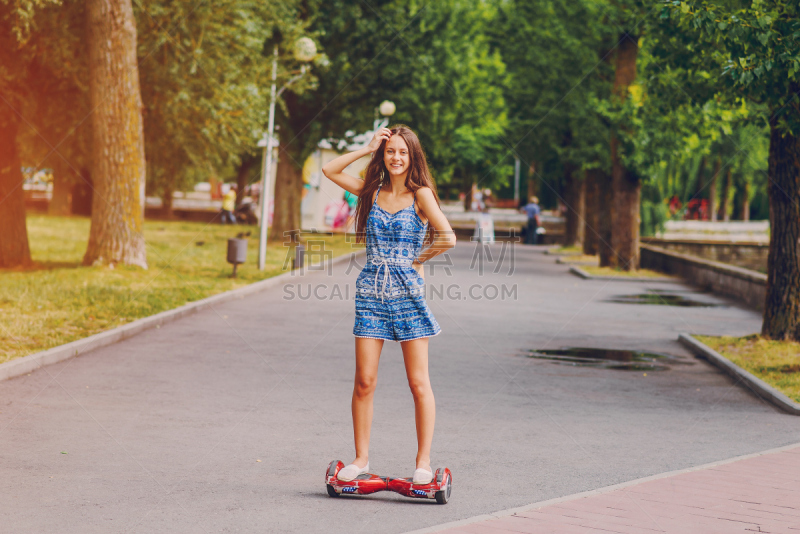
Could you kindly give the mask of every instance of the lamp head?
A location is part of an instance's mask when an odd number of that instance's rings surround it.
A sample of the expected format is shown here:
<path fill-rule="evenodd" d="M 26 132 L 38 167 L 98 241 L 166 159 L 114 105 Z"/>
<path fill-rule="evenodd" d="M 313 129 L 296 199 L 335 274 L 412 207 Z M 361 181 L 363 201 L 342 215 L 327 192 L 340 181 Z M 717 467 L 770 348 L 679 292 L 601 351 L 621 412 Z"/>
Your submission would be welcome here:
<path fill-rule="evenodd" d="M 384 116 L 390 116 L 394 114 L 396 110 L 395 104 L 391 101 L 385 100 L 380 104 L 379 109 L 380 113 Z"/>
<path fill-rule="evenodd" d="M 294 49 L 294 55 L 297 60 L 303 62 L 308 62 L 314 59 L 317 53 L 317 49 L 313 40 L 307 37 L 302 37 L 295 42 Z"/>

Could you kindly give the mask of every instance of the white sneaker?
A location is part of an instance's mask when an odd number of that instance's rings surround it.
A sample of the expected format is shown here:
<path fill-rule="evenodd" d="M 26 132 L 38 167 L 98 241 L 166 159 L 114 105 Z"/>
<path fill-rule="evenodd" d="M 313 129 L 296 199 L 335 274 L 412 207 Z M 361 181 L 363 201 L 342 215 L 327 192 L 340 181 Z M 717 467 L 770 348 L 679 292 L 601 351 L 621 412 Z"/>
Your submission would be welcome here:
<path fill-rule="evenodd" d="M 348 482 L 353 480 L 363 473 L 368 473 L 369 469 L 369 463 L 363 468 L 354 464 L 350 464 L 345 467 L 341 469 L 337 475 L 337 479 L 344 482 Z"/>
<path fill-rule="evenodd" d="M 432 471 L 420 468 L 415 470 L 413 475 L 412 482 L 413 485 L 426 485 L 430 483 L 433 479 L 433 475 Z"/>

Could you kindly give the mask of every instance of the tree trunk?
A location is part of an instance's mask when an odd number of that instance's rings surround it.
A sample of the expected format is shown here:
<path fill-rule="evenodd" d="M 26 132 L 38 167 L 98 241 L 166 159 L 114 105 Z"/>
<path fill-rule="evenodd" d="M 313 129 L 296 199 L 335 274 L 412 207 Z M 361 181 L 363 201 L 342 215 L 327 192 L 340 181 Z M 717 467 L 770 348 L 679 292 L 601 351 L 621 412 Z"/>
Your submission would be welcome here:
<path fill-rule="evenodd" d="M 617 256 L 614 252 L 612 245 L 614 221 L 616 217 L 615 210 L 611 175 L 599 168 L 597 176 L 598 204 L 599 207 L 597 215 L 598 241 L 598 253 L 600 261 L 600 266 L 607 267 L 615 267 L 618 265 Z"/>
<path fill-rule="evenodd" d="M 617 259 L 611 246 L 612 238 L 613 222 L 615 217 L 612 182 L 607 166 L 596 170 L 595 178 L 597 195 L 596 206 L 597 251 L 600 267 L 616 267 Z M 600 47 L 598 58 L 609 66 L 617 59 L 616 54 L 612 54 L 610 48 Z M 610 80 L 607 73 L 612 69 L 606 68 L 598 71 L 600 80 L 606 85 Z"/>
<path fill-rule="evenodd" d="M 67 216 L 71 214 L 72 210 L 72 192 L 74 180 L 72 178 L 74 174 L 69 164 L 65 162 L 61 155 L 56 153 L 52 155 L 50 166 L 53 171 L 53 188 L 52 197 L 48 206 L 48 214 L 52 216 Z"/>
<path fill-rule="evenodd" d="M 724 183 L 718 211 L 718 218 L 728 223 L 730 219 L 730 213 L 728 205 L 732 182 L 732 170 L 730 165 L 727 170 L 725 182 Z"/>
<path fill-rule="evenodd" d="M 583 253 L 587 255 L 594 255 L 598 254 L 599 233 L 598 221 L 599 207 L 599 193 L 598 182 L 602 173 L 599 169 L 588 169 L 585 174 L 585 187 L 584 220 Z"/>
<path fill-rule="evenodd" d="M 166 219 L 170 220 L 174 218 L 174 188 L 172 184 L 172 180 L 168 179 L 167 183 L 165 184 L 162 196 L 162 203 L 161 216 Z"/>
<path fill-rule="evenodd" d="M 717 221 L 717 206 L 716 193 L 718 177 L 721 167 L 721 159 L 719 156 L 715 161 L 714 169 L 709 186 L 709 216 L 711 221 Z"/>
<path fill-rule="evenodd" d="M 565 235 L 564 246 L 568 247 L 575 246 L 582 246 L 583 237 L 584 221 L 585 183 L 581 178 L 577 176 L 573 165 L 569 163 L 565 163 L 564 171 L 565 173 L 565 202 L 566 206 Z"/>
<path fill-rule="evenodd" d="M 536 169 L 535 162 L 531 162 L 529 169 L 527 185 L 527 189 L 528 193 L 524 203 L 522 204 L 524 205 L 528 204 L 532 196 L 538 196 L 538 191 L 536 173 Z"/>
<path fill-rule="evenodd" d="M 89 60 L 89 84 L 91 104 L 92 143 L 91 172 L 95 189 L 93 197 L 91 229 L 86 253 L 83 261 L 85 265 L 95 264 L 120 263 L 147 267 L 143 228 L 145 193 L 145 162 L 141 99 L 136 51 L 137 41 L 135 21 L 130 0 L 87 0 L 86 7 Z"/>
<path fill-rule="evenodd" d="M 745 182 L 743 189 L 742 196 L 741 211 L 741 221 L 750 221 L 750 182 Z"/>
<path fill-rule="evenodd" d="M 612 177 L 614 196 L 614 219 L 612 227 L 612 247 L 617 260 L 617 267 L 630 272 L 639 268 L 639 225 L 641 182 L 636 174 L 625 169 L 620 165 L 615 171 Z M 612 150 L 612 158 L 615 151 L 615 146 Z"/>
<path fill-rule="evenodd" d="M 214 174 L 210 174 L 208 179 L 210 186 L 210 190 L 211 200 L 219 200 L 223 197 L 220 193 L 220 179 Z"/>
<path fill-rule="evenodd" d="M 624 270 L 637 270 L 639 263 L 639 217 L 641 184 L 638 176 L 624 167 L 619 150 L 619 142 L 616 135 L 612 132 L 611 141 L 612 183 L 614 194 L 614 212 L 615 216 L 612 228 L 612 247 L 617 257 L 617 266 Z M 623 34 L 617 49 L 615 76 L 613 90 L 620 103 L 628 98 L 628 88 L 636 76 L 636 62 L 638 51 L 637 37 Z M 620 129 L 627 130 L 627 125 L 620 125 Z"/>
<path fill-rule="evenodd" d="M 300 143 L 286 145 L 282 139 L 281 141 L 277 166 L 274 199 L 274 213 L 272 227 L 270 231 L 270 240 L 275 243 L 282 243 L 289 240 L 289 232 L 298 232 L 301 228 L 301 205 L 303 181 L 302 176 L 302 163 L 299 167 L 295 162 L 300 160 L 301 156 L 296 149 Z"/>
<path fill-rule="evenodd" d="M 31 263 L 31 258 L 26 225 L 25 200 L 23 185 L 24 180 L 16 142 L 18 131 L 19 123 L 8 103 L 0 103 L 0 159 L 0 230 L 0 268 L 20 267 L 28 267 Z"/>
<path fill-rule="evenodd" d="M 78 215 L 91 216 L 92 212 L 92 205 L 94 193 L 94 189 L 90 170 L 82 168 L 76 182 L 72 188 L 72 215 Z"/>
<path fill-rule="evenodd" d="M 471 208 L 473 196 L 473 190 L 474 188 L 470 178 L 466 172 L 463 177 L 463 184 L 465 196 L 464 201 L 464 211 L 467 212 L 471 211 Z"/>
<path fill-rule="evenodd" d="M 695 189 L 694 198 L 700 198 L 704 188 L 704 173 L 706 162 L 706 157 L 702 156 L 696 172 L 695 185 Z"/>
<path fill-rule="evenodd" d="M 788 339 L 800 341 L 800 259 L 797 255 L 800 251 L 800 207 L 797 202 L 800 197 L 800 137 L 787 134 L 782 136 L 777 127 L 777 119 L 770 122 L 771 130 L 768 172 L 768 191 L 770 210 L 770 244 L 767 271 L 768 276 L 762 328 L 762 335 L 768 338 L 781 340 Z M 800 83 L 790 83 L 793 93 L 800 91 Z"/>
<path fill-rule="evenodd" d="M 260 161 L 261 159 L 247 154 L 241 156 L 241 162 L 237 170 L 237 186 L 236 205 L 240 206 L 245 195 L 245 190 L 249 182 L 251 171 L 254 165 Z"/>

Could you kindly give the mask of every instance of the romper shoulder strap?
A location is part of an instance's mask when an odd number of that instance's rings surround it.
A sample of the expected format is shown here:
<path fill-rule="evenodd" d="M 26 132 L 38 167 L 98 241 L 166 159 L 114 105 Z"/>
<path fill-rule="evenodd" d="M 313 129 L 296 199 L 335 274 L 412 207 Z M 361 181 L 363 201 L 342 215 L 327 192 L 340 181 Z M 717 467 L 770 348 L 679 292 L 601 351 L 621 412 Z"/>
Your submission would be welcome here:
<path fill-rule="evenodd" d="M 381 188 L 381 187 L 380 183 L 379 186 L 376 192 L 375 199 L 374 197 L 373 203 L 374 205 L 377 201 L 377 198 Z"/>

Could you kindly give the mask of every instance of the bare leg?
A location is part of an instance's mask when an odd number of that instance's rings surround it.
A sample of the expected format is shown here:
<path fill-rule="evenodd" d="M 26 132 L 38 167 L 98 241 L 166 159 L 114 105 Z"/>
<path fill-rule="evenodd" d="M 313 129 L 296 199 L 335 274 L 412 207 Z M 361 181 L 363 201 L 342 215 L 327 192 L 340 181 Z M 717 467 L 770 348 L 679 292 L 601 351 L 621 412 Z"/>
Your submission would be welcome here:
<path fill-rule="evenodd" d="M 418 450 L 416 458 L 416 468 L 422 468 L 430 470 L 430 454 L 435 422 L 435 401 L 429 378 L 428 367 L 428 344 L 429 338 L 423 338 L 401 343 L 409 386 L 413 395 L 415 404 L 415 416 L 418 446 Z"/>
<path fill-rule="evenodd" d="M 384 340 L 356 337 L 355 341 L 356 355 L 356 368 L 354 386 L 351 406 L 352 410 L 356 458 L 352 463 L 362 468 L 368 464 L 371 423 L 373 415 L 373 400 L 377 379 L 379 360 Z"/>

